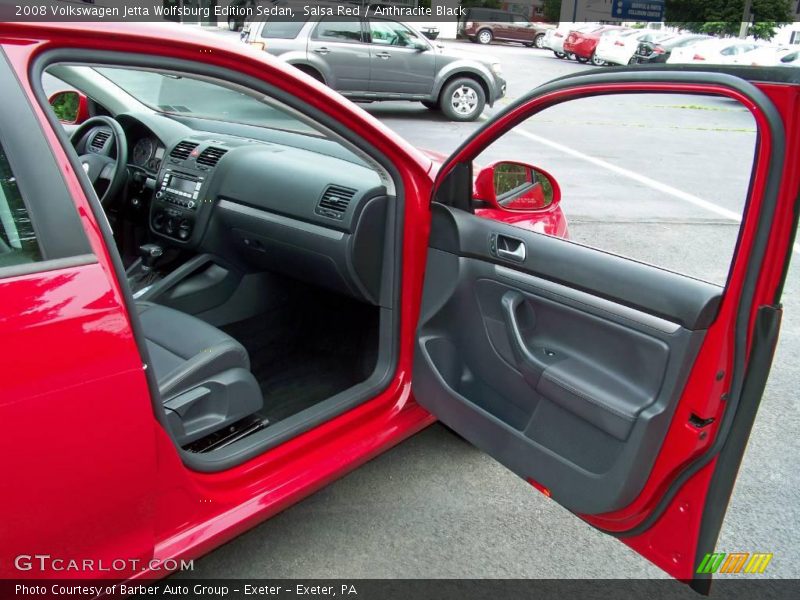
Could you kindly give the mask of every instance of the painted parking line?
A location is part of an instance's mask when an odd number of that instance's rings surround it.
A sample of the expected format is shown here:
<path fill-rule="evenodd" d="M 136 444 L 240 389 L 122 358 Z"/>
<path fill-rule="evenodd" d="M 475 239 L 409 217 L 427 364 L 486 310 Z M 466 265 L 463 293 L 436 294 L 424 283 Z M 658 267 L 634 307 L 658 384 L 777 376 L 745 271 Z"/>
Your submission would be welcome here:
<path fill-rule="evenodd" d="M 547 146 L 615 173 L 658 191 L 689 203 L 721 217 L 738 223 L 741 222 L 741 215 L 704 199 L 630 170 L 613 164 L 606 161 L 581 152 L 570 147 L 529 132 L 517 127 L 511 130 L 514 133 L 530 140 Z M 793 247 L 794 253 L 800 254 L 800 243 L 795 243 Z M 481 116 L 482 121 L 488 118 Z"/>

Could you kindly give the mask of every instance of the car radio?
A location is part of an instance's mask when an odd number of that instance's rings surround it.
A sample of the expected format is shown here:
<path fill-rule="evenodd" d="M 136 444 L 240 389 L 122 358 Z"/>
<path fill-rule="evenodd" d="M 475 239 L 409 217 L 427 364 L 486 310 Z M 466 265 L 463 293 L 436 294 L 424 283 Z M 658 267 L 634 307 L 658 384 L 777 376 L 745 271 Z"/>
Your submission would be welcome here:
<path fill-rule="evenodd" d="M 169 238 L 185 243 L 189 242 L 193 233 L 197 214 L 201 204 L 200 195 L 205 181 L 204 177 L 198 174 L 174 171 L 167 167 L 161 175 L 152 207 L 150 220 L 153 231 Z"/>
<path fill-rule="evenodd" d="M 161 184 L 156 194 L 156 199 L 192 210 L 196 209 L 198 202 L 198 198 L 203 182 L 203 177 L 185 174 L 176 174 L 170 169 L 165 169 Z"/>

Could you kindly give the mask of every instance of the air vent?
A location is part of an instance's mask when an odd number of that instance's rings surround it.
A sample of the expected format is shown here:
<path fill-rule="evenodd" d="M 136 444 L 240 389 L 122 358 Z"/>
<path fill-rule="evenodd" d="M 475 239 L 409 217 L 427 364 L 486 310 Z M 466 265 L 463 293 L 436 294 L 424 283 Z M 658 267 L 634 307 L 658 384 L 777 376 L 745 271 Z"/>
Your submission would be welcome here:
<path fill-rule="evenodd" d="M 325 216 L 339 220 L 341 220 L 356 192 L 355 190 L 336 185 L 330 185 L 325 190 L 318 204 L 316 213 Z"/>
<path fill-rule="evenodd" d="M 186 160 L 194 149 L 198 147 L 198 143 L 193 142 L 189 141 L 182 141 L 176 145 L 170 153 L 170 157 L 175 158 L 181 160 Z"/>
<path fill-rule="evenodd" d="M 227 151 L 227 150 L 215 147 L 208 147 L 200 153 L 196 160 L 196 163 L 211 167 L 216 166 L 220 159 Z"/>
<path fill-rule="evenodd" d="M 99 130 L 93 137 L 90 144 L 91 148 L 95 150 L 100 151 L 103 149 L 111 134 L 108 132 L 103 130 Z"/>

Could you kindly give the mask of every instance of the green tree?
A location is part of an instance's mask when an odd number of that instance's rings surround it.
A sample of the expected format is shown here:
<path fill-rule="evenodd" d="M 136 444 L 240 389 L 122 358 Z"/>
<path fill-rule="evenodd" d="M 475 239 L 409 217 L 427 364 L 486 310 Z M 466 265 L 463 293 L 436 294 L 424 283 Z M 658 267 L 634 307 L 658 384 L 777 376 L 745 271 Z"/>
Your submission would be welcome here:
<path fill-rule="evenodd" d="M 79 105 L 79 98 L 77 92 L 67 91 L 59 94 L 55 97 L 52 104 L 52 108 L 59 120 L 68 123 L 72 123 L 76 121 Z"/>
<path fill-rule="evenodd" d="M 544 20 L 548 22 L 556 23 L 560 21 L 561 9 L 562 0 L 544 0 L 543 6 Z"/>
<path fill-rule="evenodd" d="M 721 35 L 738 35 L 744 10 L 745 0 L 666 0 L 666 24 L 694 32 Z M 753 24 L 748 32 L 758 39 L 770 39 L 774 36 L 776 27 L 792 20 L 792 0 L 752 0 Z"/>
<path fill-rule="evenodd" d="M 465 8 L 472 7 L 478 7 L 500 9 L 501 5 L 500 0 L 461 0 L 461 6 Z"/>

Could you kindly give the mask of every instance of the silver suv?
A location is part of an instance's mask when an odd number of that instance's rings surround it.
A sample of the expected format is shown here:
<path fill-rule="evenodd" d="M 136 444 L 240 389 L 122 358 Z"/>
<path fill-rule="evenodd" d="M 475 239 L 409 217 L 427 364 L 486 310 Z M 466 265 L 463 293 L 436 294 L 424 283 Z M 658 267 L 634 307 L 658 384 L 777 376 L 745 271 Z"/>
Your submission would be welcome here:
<path fill-rule="evenodd" d="M 432 43 L 411 26 L 391 19 L 377 17 L 353 18 L 338 17 L 312 17 L 307 21 L 268 20 L 247 22 L 240 37 L 243 41 L 260 47 L 321 81 L 349 98 L 361 100 L 399 100 L 420 101 L 430 109 L 440 109 L 450 120 L 469 121 L 478 118 L 487 103 L 491 105 L 505 95 L 506 87 L 499 62 L 488 56 L 478 58 L 445 49 Z"/>

